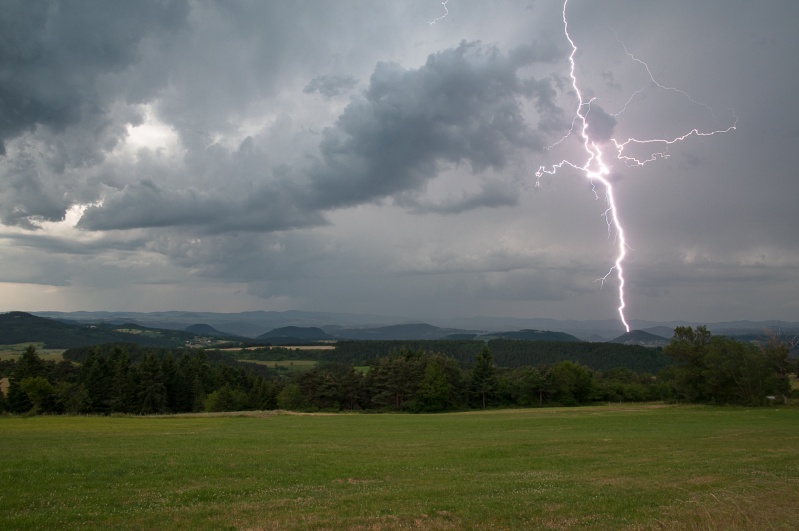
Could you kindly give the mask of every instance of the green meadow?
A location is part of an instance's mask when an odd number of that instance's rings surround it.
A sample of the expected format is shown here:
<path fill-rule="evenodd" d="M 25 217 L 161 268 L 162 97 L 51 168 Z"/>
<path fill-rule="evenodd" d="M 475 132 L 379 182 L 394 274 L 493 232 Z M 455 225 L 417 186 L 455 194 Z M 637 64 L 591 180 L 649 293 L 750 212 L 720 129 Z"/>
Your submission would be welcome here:
<path fill-rule="evenodd" d="M 0 360 L 9 359 L 15 360 L 19 358 L 27 347 L 32 346 L 36 347 L 37 353 L 42 360 L 49 361 L 53 361 L 57 362 L 63 359 L 62 354 L 65 349 L 48 349 L 44 348 L 44 343 L 29 343 L 24 343 L 0 345 Z"/>
<path fill-rule="evenodd" d="M 508 410 L 429 415 L 391 414 L 308 414 L 264 413 L 146 417 L 0 417 L 0 529 L 713 529 L 799 529 L 799 408 L 731 408 L 692 406 L 616 405 L 597 407 Z"/>
<path fill-rule="evenodd" d="M 281 371 L 300 371 L 312 369 L 314 367 L 319 363 L 315 360 L 251 360 L 243 359 L 237 361 L 262 365 Z"/>
<path fill-rule="evenodd" d="M 252 363 L 266 366 L 276 370 L 290 373 L 292 372 L 308 370 L 314 368 L 319 362 L 315 360 L 305 360 L 301 359 L 297 360 L 255 360 L 241 359 L 240 362 Z M 369 371 L 370 367 L 368 366 L 354 366 L 355 370 L 365 374 Z"/>

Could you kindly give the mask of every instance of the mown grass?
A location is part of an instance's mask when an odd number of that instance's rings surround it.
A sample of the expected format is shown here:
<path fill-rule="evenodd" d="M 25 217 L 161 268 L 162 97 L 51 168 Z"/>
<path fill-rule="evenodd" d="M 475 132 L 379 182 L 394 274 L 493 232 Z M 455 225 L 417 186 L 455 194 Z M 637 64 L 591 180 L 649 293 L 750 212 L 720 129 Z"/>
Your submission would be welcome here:
<path fill-rule="evenodd" d="M 102 528 L 108 529 L 797 529 L 799 520 L 799 410 L 772 408 L 750 409 L 666 406 L 604 406 L 591 408 L 518 410 L 431 415 L 356 414 L 300 415 L 258 413 L 242 416 L 0 418 L 0 509 L 0 529 Z"/>

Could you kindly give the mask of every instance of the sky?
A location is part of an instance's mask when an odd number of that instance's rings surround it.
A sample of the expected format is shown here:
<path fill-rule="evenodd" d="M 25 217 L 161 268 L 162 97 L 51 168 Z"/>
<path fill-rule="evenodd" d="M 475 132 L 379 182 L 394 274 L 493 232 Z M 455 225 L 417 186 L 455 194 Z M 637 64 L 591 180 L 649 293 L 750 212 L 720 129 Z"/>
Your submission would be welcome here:
<path fill-rule="evenodd" d="M 0 311 L 166 311 L 310 310 L 436 318 L 483 316 L 618 319 L 619 281 L 613 268 L 622 227 L 625 238 L 625 313 L 628 319 L 717 321 L 742 319 L 799 321 L 799 128 L 796 109 L 799 3 L 792 0 L 567 1 L 568 40 L 560 1 L 407 0 L 392 2 L 359 0 L 101 1 L 6 0 L 0 20 Z M 590 140 L 602 152 L 621 225 L 607 224 L 608 194 L 603 184 L 579 169 L 588 162 L 576 110 L 582 95 Z M 694 130 L 682 142 L 629 143 L 622 155 L 656 159 L 642 166 L 619 159 L 613 141 L 676 139 Z M 535 172 L 569 160 L 553 174 Z"/>

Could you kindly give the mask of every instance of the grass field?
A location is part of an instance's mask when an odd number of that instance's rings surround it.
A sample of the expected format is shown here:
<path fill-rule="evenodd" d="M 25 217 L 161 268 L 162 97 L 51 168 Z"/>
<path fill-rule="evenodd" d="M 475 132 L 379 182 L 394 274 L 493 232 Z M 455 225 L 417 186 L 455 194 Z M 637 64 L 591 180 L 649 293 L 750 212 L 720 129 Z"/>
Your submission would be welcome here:
<path fill-rule="evenodd" d="M 298 371 L 311 369 L 316 366 L 318 362 L 314 360 L 253 360 L 241 359 L 240 362 L 264 365 L 270 368 L 278 369 L 282 369 L 290 371 Z"/>
<path fill-rule="evenodd" d="M 253 360 L 241 359 L 240 362 L 260 364 L 271 368 L 289 372 L 307 370 L 314 368 L 319 363 L 315 360 Z M 369 371 L 370 367 L 368 366 L 354 366 L 355 370 L 365 374 Z"/>
<path fill-rule="evenodd" d="M 28 346 L 33 345 L 37 350 L 37 354 L 42 360 L 60 361 L 63 359 L 62 355 L 65 349 L 47 349 L 43 348 L 44 343 L 29 343 L 14 344 L 0 345 L 0 359 L 18 359 L 23 352 Z"/>
<path fill-rule="evenodd" d="M 0 418 L 0 529 L 8 529 L 506 529 L 799 529 L 799 409 L 753 409 L 638 405 L 561 409 L 512 410 L 432 415 L 348 414 L 320 415 L 268 414 L 166 417 L 64 417 Z"/>

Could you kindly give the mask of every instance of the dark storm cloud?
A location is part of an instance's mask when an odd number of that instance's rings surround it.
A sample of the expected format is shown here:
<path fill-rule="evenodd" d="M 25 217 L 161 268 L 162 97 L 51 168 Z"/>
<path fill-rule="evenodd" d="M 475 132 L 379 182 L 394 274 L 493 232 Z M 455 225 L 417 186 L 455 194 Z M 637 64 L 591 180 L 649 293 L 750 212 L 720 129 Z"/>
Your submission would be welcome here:
<path fill-rule="evenodd" d="M 439 162 L 468 163 L 474 173 L 503 169 L 519 150 L 541 151 L 543 141 L 525 120 L 521 98 L 532 98 L 541 109 L 551 109 L 550 85 L 519 77 L 518 69 L 537 61 L 552 60 L 552 51 L 539 54 L 530 47 L 519 48 L 506 55 L 495 48 L 464 42 L 455 48 L 434 54 L 419 69 L 406 69 L 394 63 L 381 63 L 376 66 L 367 90 L 349 104 L 333 126 L 324 130 L 319 149 L 321 155 L 307 172 L 307 179 L 298 168 L 277 168 L 283 176 L 237 194 L 236 188 L 215 190 L 167 189 L 149 181 L 131 184 L 107 197 L 102 205 L 88 208 L 79 225 L 87 230 L 111 230 L 149 227 L 198 226 L 209 232 L 247 230 L 272 231 L 325 224 L 323 212 L 382 199 L 420 188 L 437 174 Z M 514 205 L 511 191 L 495 185 L 485 185 L 481 193 L 435 206 L 409 205 L 416 211 L 455 213 L 475 208 Z M 247 150 L 239 150 L 220 171 L 235 173 L 243 171 L 240 164 Z"/>
<path fill-rule="evenodd" d="M 29 229 L 34 229 L 35 225 L 31 222 L 31 218 L 38 219 L 56 220 L 62 217 L 67 206 L 41 177 L 36 167 L 35 161 L 29 156 L 21 155 L 10 162 L 10 171 L 5 176 L 3 189 L 4 193 L 0 197 L 0 219 L 4 225 L 16 225 Z"/>
<path fill-rule="evenodd" d="M 505 55 L 495 48 L 463 42 L 456 48 L 430 55 L 426 63 L 418 69 L 406 69 L 394 63 L 378 64 L 362 97 L 353 101 L 339 118 L 335 126 L 325 130 L 320 147 L 322 158 L 311 172 L 312 185 L 318 192 L 320 206 L 337 207 L 359 204 L 417 188 L 436 175 L 439 162 L 461 163 L 468 162 L 474 172 L 504 168 L 518 149 L 541 151 L 544 142 L 524 119 L 520 97 L 550 96 L 546 91 L 537 92 L 534 84 L 527 83 L 517 75 L 519 69 L 536 61 L 553 59 L 551 52 L 539 56 L 530 46 Z"/>
<path fill-rule="evenodd" d="M 116 100 L 136 97 L 123 86 L 106 92 L 101 86 L 113 75 L 121 74 L 140 59 L 140 46 L 146 37 L 153 34 L 167 34 L 182 24 L 188 12 L 186 2 L 172 1 L 135 3 L 122 1 L 96 2 L 29 1 L 4 1 L 0 18 L 0 156 L 0 163 L 7 164 L 0 172 L 7 185 L 0 199 L 0 218 L 4 224 L 35 229 L 34 220 L 62 220 L 65 210 L 75 201 L 66 190 L 72 183 L 66 179 L 53 180 L 51 174 L 62 174 L 71 168 L 87 168 L 100 162 L 104 156 L 126 133 L 126 129 L 113 121 L 109 115 Z M 7 151 L 7 143 L 20 135 L 37 131 L 43 145 L 23 143 L 12 154 Z"/>
<path fill-rule="evenodd" d="M 616 316 L 615 276 L 602 289 L 597 281 L 613 264 L 616 243 L 602 216 L 606 206 L 600 186 L 596 197 L 578 167 L 587 161 L 579 131 L 569 134 L 577 101 L 570 70 L 560 2 L 458 0 L 449 4 L 450 14 L 432 26 L 427 23 L 440 14 L 440 3 L 430 1 L 196 0 L 5 0 L 0 9 L 0 199 L 0 260 L 6 309 L 58 300 L 63 310 L 81 305 L 118 310 L 120 303 L 146 310 L 189 307 L 240 309 L 324 308 L 345 311 L 446 314 L 479 313 L 581 317 Z M 574 75 L 585 99 L 589 137 L 601 143 L 629 246 L 625 267 L 631 318 L 680 318 L 686 314 L 796 316 L 799 181 L 795 177 L 796 119 L 792 112 L 799 70 L 789 67 L 799 45 L 799 3 L 784 0 L 696 1 L 568 0 L 569 32 L 576 46 Z M 613 158 L 608 138 L 656 138 L 727 127 L 732 107 L 741 119 L 735 132 L 669 144 L 670 158 L 630 168 Z M 625 48 L 649 65 L 657 83 L 684 91 L 713 109 L 697 106 L 681 94 L 654 86 L 644 66 L 625 54 Z M 545 178 L 542 189 L 534 188 L 536 167 L 557 165 L 564 158 L 574 163 Z M 136 283 L 163 284 L 167 278 L 175 289 L 146 292 Z M 73 286 L 49 291 L 30 283 Z"/>
<path fill-rule="evenodd" d="M 94 119 L 105 111 L 104 106 L 109 102 L 101 100 L 96 85 L 98 77 L 109 72 L 120 71 L 137 60 L 139 41 L 155 27 L 162 29 L 178 25 L 187 14 L 186 1 L 142 2 L 110 1 L 101 3 L 80 1 L 68 2 L 19 0 L 2 2 L 3 15 L 0 19 L 0 136 L 0 150 L 5 150 L 4 141 L 38 125 L 46 126 L 58 130 L 81 121 Z"/>
<path fill-rule="evenodd" d="M 609 141 L 613 136 L 613 131 L 616 124 L 616 119 L 605 111 L 602 107 L 595 103 L 589 105 L 589 110 L 586 115 L 587 131 L 588 136 L 594 141 L 603 143 Z"/>
<path fill-rule="evenodd" d="M 136 184 L 129 185 L 108 197 L 101 206 L 92 206 L 87 209 L 78 224 L 79 228 L 90 230 L 120 230 L 138 228 L 193 226 L 204 228 L 204 233 L 214 233 L 230 231 L 274 231 L 326 224 L 324 218 L 318 213 L 306 210 L 297 200 L 299 195 L 288 186 L 266 186 L 251 194 L 232 197 L 219 190 L 214 193 L 192 189 L 165 189 L 151 181 L 142 181 Z"/>
<path fill-rule="evenodd" d="M 163 227 L 173 225 L 199 225 L 208 217 L 207 212 L 218 211 L 220 206 L 218 201 L 207 194 L 194 189 L 172 190 L 162 188 L 154 182 L 146 180 L 135 184 L 125 186 L 122 190 L 107 197 L 102 206 L 93 206 L 88 208 L 80 220 L 79 227 L 90 230 L 110 230 L 151 227 Z"/>

